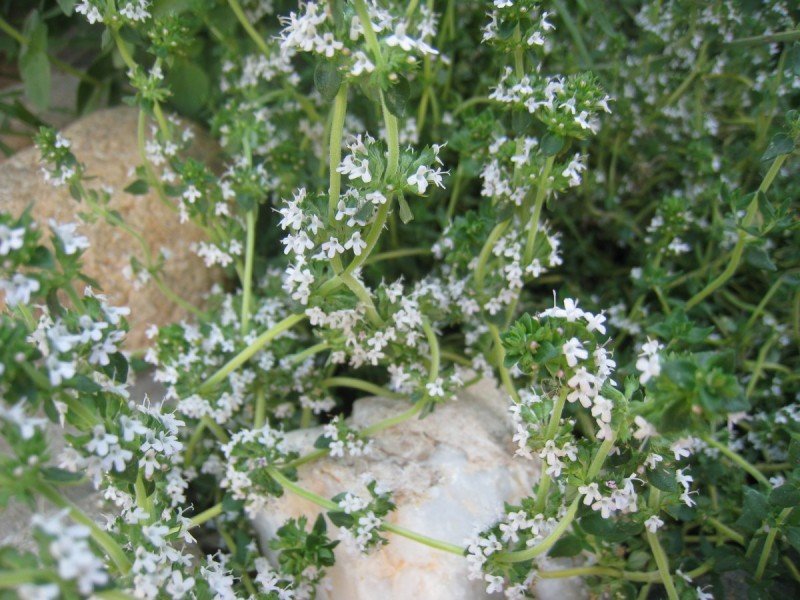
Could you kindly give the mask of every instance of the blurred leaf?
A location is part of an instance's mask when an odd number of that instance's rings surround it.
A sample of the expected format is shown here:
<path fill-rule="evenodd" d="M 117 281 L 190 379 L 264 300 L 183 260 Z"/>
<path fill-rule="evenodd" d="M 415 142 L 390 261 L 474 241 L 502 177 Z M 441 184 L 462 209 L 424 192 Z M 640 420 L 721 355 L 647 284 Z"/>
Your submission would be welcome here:
<path fill-rule="evenodd" d="M 47 26 L 41 19 L 38 12 L 34 11 L 26 21 L 23 34 L 27 40 L 27 44 L 23 45 L 19 57 L 18 64 L 25 91 L 26 96 L 38 110 L 46 110 L 50 102 L 51 86 L 51 78 L 50 65 L 47 53 Z"/>

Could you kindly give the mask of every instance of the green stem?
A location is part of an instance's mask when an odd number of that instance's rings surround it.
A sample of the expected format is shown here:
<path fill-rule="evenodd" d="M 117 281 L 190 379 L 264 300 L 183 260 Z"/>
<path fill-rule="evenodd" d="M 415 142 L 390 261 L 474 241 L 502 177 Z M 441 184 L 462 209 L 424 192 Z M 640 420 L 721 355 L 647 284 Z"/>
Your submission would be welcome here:
<path fill-rule="evenodd" d="M 151 279 L 159 290 L 166 298 L 193 315 L 200 319 L 205 319 L 206 315 L 204 312 L 177 294 L 163 282 L 158 274 L 151 272 Z"/>
<path fill-rule="evenodd" d="M 349 273 L 344 272 L 340 274 L 340 278 L 345 284 L 357 297 L 365 307 L 367 316 L 372 324 L 379 327 L 383 325 L 383 321 L 377 312 L 370 293 L 361 282 Z"/>
<path fill-rule="evenodd" d="M 395 524 L 384 522 L 381 528 L 386 531 L 391 532 L 406 538 L 439 550 L 460 556 L 464 556 L 464 548 L 459 546 L 420 534 Z"/>
<path fill-rule="evenodd" d="M 428 248 L 405 248 L 407 249 L 402 249 L 384 252 L 373 255 L 368 259 L 366 260 L 364 264 L 373 264 L 380 261 L 419 255 L 427 255 L 431 254 L 431 250 Z"/>
<path fill-rule="evenodd" d="M 569 390 L 568 386 L 564 386 L 554 404 L 549 422 L 545 431 L 545 440 L 553 440 L 558 429 Z M 545 507 L 551 479 L 547 473 L 543 472 L 541 475 L 535 499 L 535 510 L 541 512 Z M 599 451 L 595 460 L 601 457 Z"/>
<path fill-rule="evenodd" d="M 676 590 L 675 585 L 670 572 L 668 559 L 664 551 L 659 542 L 657 534 L 647 531 L 647 537 L 661 577 L 662 583 L 664 584 L 669 600 L 680 600 Z"/>
<path fill-rule="evenodd" d="M 485 276 L 485 270 L 488 260 L 496 242 L 505 232 L 510 223 L 509 218 L 496 225 L 490 233 L 479 254 L 478 261 L 475 271 L 475 283 L 478 288 L 482 287 Z"/>
<path fill-rule="evenodd" d="M 21 585 L 38 582 L 39 580 L 52 581 L 57 580 L 56 574 L 39 569 L 19 569 L 12 572 L 0 572 L 0 589 L 16 588 Z"/>
<path fill-rule="evenodd" d="M 420 413 L 427 404 L 427 399 L 423 397 L 419 400 L 409 409 L 392 417 L 387 418 L 363 429 L 360 433 L 365 436 L 370 436 L 408 420 Z"/>
<path fill-rule="evenodd" d="M 342 148 L 342 140 L 347 103 L 348 86 L 345 82 L 340 88 L 335 98 L 332 113 L 329 147 L 329 181 L 328 220 L 330 224 L 334 225 L 334 219 L 340 195 L 341 185 L 341 175 L 337 170 L 341 162 Z"/>
<path fill-rule="evenodd" d="M 260 350 L 276 337 L 300 322 L 307 317 L 303 314 L 298 313 L 288 316 L 268 330 L 263 333 L 216 372 L 211 377 L 198 387 L 197 391 L 200 393 L 206 393 L 212 389 L 221 382 L 232 372 L 247 361 Z"/>
<path fill-rule="evenodd" d="M 427 318 L 423 318 L 422 326 L 428 342 L 431 354 L 428 382 L 433 382 L 438 378 L 440 366 L 440 350 L 438 341 L 436 335 L 431 326 Z"/>
<path fill-rule="evenodd" d="M 252 289 L 253 266 L 255 249 L 255 234 L 257 214 L 257 209 L 255 208 L 247 212 L 246 217 L 246 249 L 242 299 L 241 312 L 241 327 L 242 333 L 247 333 L 249 329 L 250 320 Z"/>
<path fill-rule="evenodd" d="M 780 530 L 780 527 L 792 511 L 794 507 L 789 507 L 780 512 L 776 522 L 775 526 L 770 528 L 766 538 L 764 544 L 758 563 L 755 574 L 755 580 L 760 581 L 763 575 L 777 535 Z"/>
<path fill-rule="evenodd" d="M 714 517 L 708 516 L 705 520 L 721 533 L 738 544 L 743 546 L 745 545 L 745 541 L 744 537 Z"/>
<path fill-rule="evenodd" d="M 725 456 L 749 474 L 760 483 L 768 487 L 772 487 L 769 481 L 760 471 L 738 454 L 733 451 L 726 445 L 720 442 L 708 435 L 701 437 L 705 442 L 711 446 L 717 449 Z"/>
<path fill-rule="evenodd" d="M 249 21 L 237 0 L 228 0 L 228 5 L 248 35 L 255 43 L 259 49 L 265 56 L 269 56 L 270 52 L 269 49 L 264 40 L 258 33 Z"/>
<path fill-rule="evenodd" d="M 263 387 L 259 387 L 255 393 L 254 423 L 254 428 L 257 429 L 263 427 L 266 421 L 266 396 Z"/>
<path fill-rule="evenodd" d="M 120 35 L 118 29 L 113 29 L 112 27 L 111 32 L 117 48 L 124 62 L 130 71 L 135 71 L 137 66 L 135 61 L 130 53 L 126 44 Z"/>
<path fill-rule="evenodd" d="M 290 360 L 292 364 L 300 364 L 309 357 L 326 350 L 330 347 L 329 342 L 323 341 L 312 346 L 292 356 Z"/>
<path fill-rule="evenodd" d="M 225 444 L 229 442 L 229 437 L 219 424 L 214 421 L 208 416 L 202 416 L 201 421 L 207 429 L 211 430 L 214 435 L 221 443 Z"/>
<path fill-rule="evenodd" d="M 391 398 L 402 398 L 404 395 L 395 393 L 387 389 L 367 381 L 355 378 L 347 377 L 331 377 L 321 381 L 320 385 L 325 388 L 334 387 L 343 387 L 357 389 L 376 396 Z"/>
<path fill-rule="evenodd" d="M 191 528 L 197 527 L 214 518 L 222 514 L 223 510 L 222 503 L 218 503 L 210 508 L 192 517 L 189 526 Z"/>
<path fill-rule="evenodd" d="M 743 256 L 748 235 L 744 230 L 740 229 L 737 240 L 725 270 L 702 290 L 693 296 L 686 304 L 687 311 L 694 307 L 725 284 L 736 272 Z M 776 157 L 753 198 L 748 206 L 746 214 L 742 224 L 742 228 L 748 228 L 754 223 L 758 210 L 758 199 L 760 194 L 766 193 L 788 156 L 786 153 Z"/>
<path fill-rule="evenodd" d="M 581 495 L 577 495 L 573 500 L 564 516 L 553 531 L 538 544 L 532 547 L 522 550 L 510 552 L 502 552 L 494 555 L 495 559 L 501 563 L 512 563 L 529 561 L 550 549 L 561 537 L 566 531 L 574 519 L 580 504 Z"/>
<path fill-rule="evenodd" d="M 269 475 L 278 483 L 287 490 L 329 511 L 341 511 L 340 506 L 332 501 L 303 488 L 290 480 L 275 468 L 270 468 L 268 471 Z M 425 536 L 402 527 L 388 523 L 383 523 L 382 529 L 429 546 L 437 549 L 461 555 L 464 553 L 462 548 L 446 542 Z"/>
<path fill-rule="evenodd" d="M 495 357 L 496 367 L 506 390 L 513 399 L 515 403 L 520 404 L 520 397 L 514 385 L 508 370 L 504 365 L 505 352 L 500 338 L 499 331 L 496 325 L 489 323 L 488 327 L 493 340 L 495 351 Z"/>
<path fill-rule="evenodd" d="M 538 234 L 540 218 L 548 187 L 547 185 L 550 173 L 554 164 L 555 156 L 548 156 L 538 182 L 536 196 L 534 202 L 533 214 L 528 226 L 528 233 L 523 260 L 525 265 L 529 265 L 533 257 L 534 246 Z"/>
<path fill-rule="evenodd" d="M 550 579 L 595 576 L 609 577 L 631 581 L 645 583 L 662 583 L 660 571 L 655 571 L 643 572 L 627 571 L 609 567 L 595 566 L 589 567 L 580 567 L 550 571 L 537 571 L 537 577 L 543 579 Z M 693 579 L 702 575 L 710 571 L 714 563 L 709 561 L 697 568 L 686 573 L 687 577 Z"/>
<path fill-rule="evenodd" d="M 201 439 L 206 428 L 206 424 L 203 420 L 199 420 L 191 436 L 187 443 L 184 453 L 184 463 L 187 467 L 191 465 L 195 448 Z"/>
<path fill-rule="evenodd" d="M 34 487 L 37 492 L 59 508 L 67 509 L 71 518 L 76 522 L 89 528 L 91 537 L 106 553 L 122 574 L 126 573 L 131 569 L 131 564 L 123 549 L 111 536 L 74 504 L 69 500 L 62 496 L 56 488 L 44 482 L 40 482 Z"/>

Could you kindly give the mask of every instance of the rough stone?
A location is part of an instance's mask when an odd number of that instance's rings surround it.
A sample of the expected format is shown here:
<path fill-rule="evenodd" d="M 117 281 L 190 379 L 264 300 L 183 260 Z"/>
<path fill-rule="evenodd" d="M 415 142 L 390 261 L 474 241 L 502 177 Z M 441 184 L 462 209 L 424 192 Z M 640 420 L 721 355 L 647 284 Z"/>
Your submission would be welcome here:
<path fill-rule="evenodd" d="M 370 456 L 357 458 L 326 458 L 298 467 L 299 485 L 328 499 L 344 490 L 363 494 L 362 475 L 368 473 L 392 490 L 397 509 L 387 519 L 393 523 L 434 538 L 458 545 L 476 531 L 492 524 L 503 509 L 503 501 L 514 502 L 529 494 L 539 475 L 539 463 L 514 457 L 506 396 L 485 381 L 462 392 L 456 401 L 442 405 L 426 418 L 411 420 L 376 434 Z M 432 598 L 439 600 L 466 600 L 487 598 L 484 581 L 468 581 L 466 559 L 388 533 L 389 544 L 365 556 L 351 554 L 340 544 L 336 550 L 336 563 L 328 573 L 317 597 L 323 600 L 346 600 Z M 264 548 L 286 519 L 306 514 L 312 522 L 321 509 L 310 502 L 287 492 L 253 519 Z M 397 400 L 370 397 L 356 402 L 348 424 L 362 428 L 403 411 Z M 554 585 L 545 580 L 536 591 L 538 597 L 565 600 L 584 597 L 574 579 Z M 314 440 L 321 434 L 321 427 L 288 433 L 288 445 L 302 453 L 312 450 Z M 329 528 L 333 538 L 337 529 Z"/>
<path fill-rule="evenodd" d="M 114 190 L 110 208 L 119 211 L 130 226 L 143 234 L 155 257 L 164 248 L 170 257 L 163 272 L 164 282 L 191 303 L 200 306 L 212 284 L 220 279 L 219 272 L 207 269 L 200 258 L 190 250 L 190 244 L 204 239 L 201 230 L 192 224 L 180 224 L 178 215 L 163 204 L 153 192 L 140 196 L 123 192 L 132 179 L 130 171 L 140 163 L 136 139 L 138 111 L 127 106 L 96 111 L 67 127 L 63 132 L 78 159 L 86 165 L 88 176 L 95 177 L 91 186 L 110 186 Z M 149 324 L 165 324 L 186 317 L 185 311 L 165 298 L 152 281 L 137 289 L 123 273 L 132 256 L 142 259 L 138 242 L 127 232 L 99 220 L 91 224 L 81 222 L 79 229 L 93 244 L 84 254 L 84 272 L 100 283 L 113 304 L 130 306 L 131 331 L 126 342 L 128 349 L 142 348 L 146 341 L 144 333 Z M 29 203 L 33 203 L 32 214 L 43 231 L 48 231 L 48 219 L 65 222 L 81 221 L 77 215 L 81 207 L 64 187 L 56 188 L 43 180 L 37 148 L 27 148 L 0 164 L 0 210 L 20 214 Z M 216 145 L 198 130 L 191 150 L 194 156 L 209 158 L 217 155 Z"/>

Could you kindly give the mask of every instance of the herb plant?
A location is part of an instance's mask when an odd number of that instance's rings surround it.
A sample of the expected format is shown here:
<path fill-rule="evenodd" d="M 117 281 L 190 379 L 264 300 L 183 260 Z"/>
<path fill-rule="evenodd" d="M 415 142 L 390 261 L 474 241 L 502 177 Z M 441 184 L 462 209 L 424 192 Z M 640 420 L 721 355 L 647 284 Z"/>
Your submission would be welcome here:
<path fill-rule="evenodd" d="M 11 9 L 0 22 L 6 55 L 17 60 L 26 96 L 36 107 L 48 104 L 51 68 L 79 77 L 79 110 L 122 100 L 138 109 L 140 164 L 126 194 L 153 193 L 208 236 L 195 250 L 209 268 L 222 268 L 232 285 L 211 290 L 207 307 L 192 306 L 161 278 L 164 261 L 113 207 L 111 193 L 95 185 L 64 135 L 44 126 L 35 135 L 47 180 L 68 188 L 83 219 L 106 219 L 142 243 L 130 267 L 137 278 L 157 281 L 166 301 L 185 307 L 188 318 L 150 329 L 151 345 L 140 354 L 124 348 L 130 310 L 110 305 L 100 286 L 82 273 L 81 256 L 90 243 L 76 223 L 35 223 L 29 214 L 0 213 L 0 430 L 8 450 L 0 456 L 0 505 L 44 499 L 61 511 L 31 521 L 38 552 L 0 549 L 0 596 L 28 598 L 311 598 L 343 545 L 364 553 L 379 551 L 391 533 L 464 557 L 470 576 L 506 598 L 529 597 L 536 580 L 579 576 L 597 597 L 726 598 L 739 585 L 754 599 L 796 594 L 800 589 L 800 377 L 800 240 L 797 227 L 800 57 L 797 7 L 788 2 L 580 0 L 270 2 L 266 0 L 61 0 L 34 3 L 27 15 Z M 458 546 L 388 522 L 396 502 L 379 480 L 325 499 L 298 485 L 296 468 L 320 458 L 367 455 L 373 434 L 429 413 L 481 378 L 494 379 L 508 398 L 517 459 L 541 461 L 541 479 L 496 524 Z M 266 548 L 258 548 L 249 518 L 283 493 L 298 495 L 323 507 L 325 516 L 287 521 Z M 397 415 L 357 431 L 343 420 L 354 398 L 366 393 L 395 398 Z M 65 497 L 63 487 L 89 479 L 109 502 L 109 522 L 98 524 Z M 193 137 L 187 118 L 206 125 L 223 149 L 224 165 L 188 157 Z M 286 449 L 285 431 L 323 424 L 314 452 L 301 456 Z M 149 364 L 167 392 L 163 398 L 132 397 L 131 377 Z M 19 102 L 2 100 L 3 113 L 33 128 L 41 124 Z M 92 52 L 70 65 L 58 56 L 69 42 Z M 579 567 L 543 569 L 545 557 L 580 557 Z M 52 451 L 51 427 L 63 428 L 66 447 Z"/>

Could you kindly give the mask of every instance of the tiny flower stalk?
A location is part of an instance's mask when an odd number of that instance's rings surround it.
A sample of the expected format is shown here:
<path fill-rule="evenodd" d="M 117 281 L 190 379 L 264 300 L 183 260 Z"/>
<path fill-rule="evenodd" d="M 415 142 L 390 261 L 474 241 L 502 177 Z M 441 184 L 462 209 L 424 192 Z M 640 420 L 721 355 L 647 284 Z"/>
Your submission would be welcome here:
<path fill-rule="evenodd" d="M 208 392 L 223 381 L 226 377 L 240 366 L 246 362 L 255 354 L 280 334 L 306 319 L 306 315 L 300 314 L 295 314 L 287 317 L 269 329 L 258 336 L 250 345 L 241 351 L 216 372 L 202 384 L 197 388 L 200 393 Z"/>
<path fill-rule="evenodd" d="M 648 530 L 646 536 L 658 568 L 661 579 L 670 600 L 678 600 L 679 598 L 672 575 L 670 571 L 669 561 L 661 545 L 657 534 Z M 650 504 L 652 509 L 657 511 L 659 507 L 659 501 L 660 493 L 656 488 L 651 488 Z"/>

